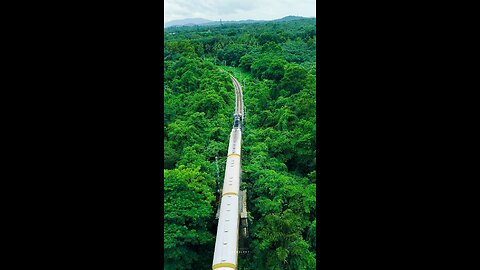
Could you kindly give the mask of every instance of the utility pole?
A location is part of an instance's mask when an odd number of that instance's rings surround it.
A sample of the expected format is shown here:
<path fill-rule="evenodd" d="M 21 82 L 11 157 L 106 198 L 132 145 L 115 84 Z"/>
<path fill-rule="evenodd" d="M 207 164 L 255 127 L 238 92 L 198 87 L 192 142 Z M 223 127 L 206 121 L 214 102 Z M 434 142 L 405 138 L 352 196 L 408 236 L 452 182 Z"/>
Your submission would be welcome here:
<path fill-rule="evenodd" d="M 217 176 L 216 183 L 217 195 L 219 192 L 219 171 L 218 162 L 218 158 L 217 156 L 215 157 L 216 163 L 216 168 Z"/>
<path fill-rule="evenodd" d="M 218 162 L 218 158 L 217 156 L 215 157 L 216 163 L 216 170 L 217 174 L 216 181 L 216 191 L 215 196 L 216 200 L 218 203 L 216 215 L 216 219 L 218 219 L 219 218 L 221 202 L 221 192 L 219 188 L 219 171 Z"/>

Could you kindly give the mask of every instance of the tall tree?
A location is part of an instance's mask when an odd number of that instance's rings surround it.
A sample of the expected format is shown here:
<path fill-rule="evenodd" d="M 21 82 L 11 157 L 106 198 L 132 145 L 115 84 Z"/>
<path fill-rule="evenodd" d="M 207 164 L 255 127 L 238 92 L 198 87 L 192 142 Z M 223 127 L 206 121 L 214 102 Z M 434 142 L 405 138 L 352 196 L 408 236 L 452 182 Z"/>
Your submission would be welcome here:
<path fill-rule="evenodd" d="M 208 254 L 207 250 L 212 250 L 214 243 L 214 237 L 207 227 L 213 218 L 213 214 L 212 205 L 215 199 L 213 191 L 214 181 L 208 174 L 199 172 L 199 168 L 194 169 L 181 166 L 177 169 L 164 171 L 164 265 L 166 270 L 189 269 L 210 269 Z"/>

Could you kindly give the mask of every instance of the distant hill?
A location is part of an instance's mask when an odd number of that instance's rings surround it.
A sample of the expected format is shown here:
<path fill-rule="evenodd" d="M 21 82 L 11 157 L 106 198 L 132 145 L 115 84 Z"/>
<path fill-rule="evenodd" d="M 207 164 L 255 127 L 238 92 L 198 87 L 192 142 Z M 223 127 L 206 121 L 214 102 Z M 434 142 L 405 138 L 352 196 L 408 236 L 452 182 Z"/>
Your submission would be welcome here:
<path fill-rule="evenodd" d="M 280 19 L 273 20 L 271 21 L 277 22 L 290 21 L 302 19 L 306 19 L 306 17 L 296 16 L 287 16 L 285 17 L 284 17 Z"/>
<path fill-rule="evenodd" d="M 310 19 L 306 17 L 296 16 L 287 16 L 282 18 L 273 20 L 254 20 L 248 19 L 250 20 L 230 21 L 213 21 L 205 19 L 200 18 L 196 18 L 177 20 L 172 21 L 168 22 L 164 25 L 164 28 L 175 26 L 185 26 L 204 25 L 204 26 L 208 25 L 233 24 L 243 24 L 263 22 L 281 22 L 297 20 L 304 19 Z"/>
<path fill-rule="evenodd" d="M 201 25 L 213 25 L 230 24 L 247 24 L 252 23 L 265 22 L 265 20 L 254 20 L 249 19 L 249 20 L 231 21 L 212 21 Z"/>
<path fill-rule="evenodd" d="M 188 19 L 175 20 L 168 22 L 164 24 L 164 28 L 174 26 L 190 26 L 199 25 L 211 22 L 213 21 L 201 18 L 186 18 Z"/>

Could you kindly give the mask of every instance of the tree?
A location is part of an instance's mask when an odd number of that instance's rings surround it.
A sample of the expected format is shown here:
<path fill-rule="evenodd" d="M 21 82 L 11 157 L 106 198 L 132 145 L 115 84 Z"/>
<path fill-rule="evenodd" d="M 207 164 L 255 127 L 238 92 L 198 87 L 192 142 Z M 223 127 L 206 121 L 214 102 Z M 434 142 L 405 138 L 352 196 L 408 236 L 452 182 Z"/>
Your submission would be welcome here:
<path fill-rule="evenodd" d="M 184 269 L 209 269 L 213 253 L 214 237 L 206 225 L 210 224 L 213 217 L 213 209 L 212 205 L 215 199 L 213 189 L 215 182 L 208 174 L 199 172 L 199 168 L 192 169 L 181 166 L 177 169 L 171 170 L 164 170 L 164 258 L 164 267 L 169 270 Z"/>
<path fill-rule="evenodd" d="M 179 161 L 180 157 L 180 153 L 174 149 L 174 144 L 170 141 L 164 140 L 164 168 L 167 169 L 173 169 L 175 168 L 175 164 Z"/>
<path fill-rule="evenodd" d="M 197 92 L 194 97 L 193 106 L 194 111 L 200 112 L 204 112 L 206 118 L 210 119 L 216 115 L 217 115 L 218 111 L 225 106 L 225 102 L 220 95 L 216 92 L 212 90 Z"/>
<path fill-rule="evenodd" d="M 225 60 L 227 65 L 234 66 L 238 66 L 241 57 L 246 54 L 246 49 L 245 47 L 238 44 L 229 44 L 224 48 L 218 51 L 217 54 L 217 58 L 222 61 Z"/>
<path fill-rule="evenodd" d="M 180 80 L 180 86 L 184 89 L 183 92 L 191 92 L 198 88 L 198 79 L 194 74 L 193 72 L 189 70 L 183 74 Z"/>
<path fill-rule="evenodd" d="M 306 84 L 307 72 L 304 68 L 298 65 L 294 64 L 290 64 L 285 67 L 285 71 L 284 76 L 281 81 L 279 85 L 281 89 L 286 90 L 289 95 L 296 93 L 303 89 Z"/>
<path fill-rule="evenodd" d="M 239 66 L 244 69 L 244 70 L 248 72 L 251 71 L 251 66 L 255 59 L 252 55 L 248 54 L 246 54 L 240 58 L 240 61 Z"/>
<path fill-rule="evenodd" d="M 299 217 L 290 209 L 289 209 L 280 214 L 270 214 L 265 217 L 262 227 L 258 228 L 256 232 L 258 239 L 254 240 L 255 244 L 254 255 L 254 263 L 257 269 L 289 269 L 294 270 L 305 269 L 315 269 L 316 265 L 315 254 L 309 250 L 309 244 L 303 238 L 301 233 L 303 229 Z"/>
<path fill-rule="evenodd" d="M 288 63 L 284 60 L 278 58 L 271 61 L 266 71 L 263 73 L 262 78 L 270 79 L 272 80 L 279 81 L 283 78 L 284 74 L 284 66 Z"/>
<path fill-rule="evenodd" d="M 261 33 L 258 37 L 258 41 L 260 45 L 262 45 L 269 42 L 276 43 L 280 42 L 281 40 L 280 36 L 276 35 L 276 33 L 268 32 L 263 32 L 265 33 Z"/>

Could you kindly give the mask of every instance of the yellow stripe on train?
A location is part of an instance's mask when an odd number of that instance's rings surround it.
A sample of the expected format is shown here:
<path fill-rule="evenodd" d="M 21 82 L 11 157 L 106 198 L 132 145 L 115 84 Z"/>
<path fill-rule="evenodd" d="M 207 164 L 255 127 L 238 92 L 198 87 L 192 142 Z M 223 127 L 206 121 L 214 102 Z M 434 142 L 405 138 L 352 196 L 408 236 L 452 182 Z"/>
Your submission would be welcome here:
<path fill-rule="evenodd" d="M 226 195 L 237 195 L 238 197 L 238 193 L 234 192 L 225 192 L 227 193 L 223 193 L 222 196 L 222 197 Z"/>
<path fill-rule="evenodd" d="M 212 266 L 212 270 L 223 267 L 229 267 L 236 270 L 237 269 L 236 265 L 235 265 L 231 263 L 219 263 L 217 264 L 216 264 Z"/>

